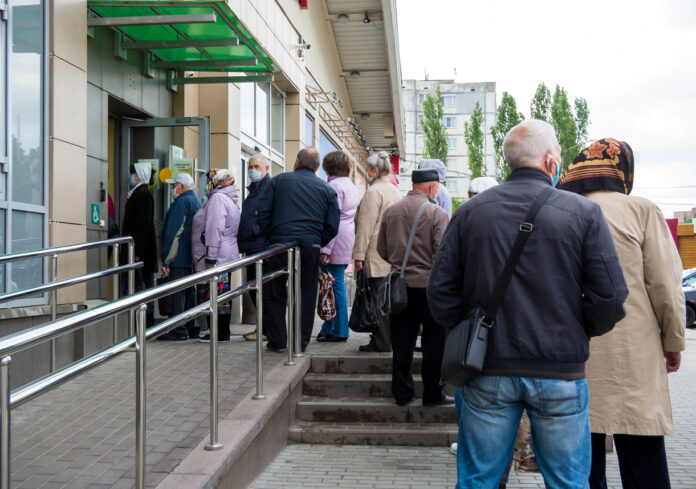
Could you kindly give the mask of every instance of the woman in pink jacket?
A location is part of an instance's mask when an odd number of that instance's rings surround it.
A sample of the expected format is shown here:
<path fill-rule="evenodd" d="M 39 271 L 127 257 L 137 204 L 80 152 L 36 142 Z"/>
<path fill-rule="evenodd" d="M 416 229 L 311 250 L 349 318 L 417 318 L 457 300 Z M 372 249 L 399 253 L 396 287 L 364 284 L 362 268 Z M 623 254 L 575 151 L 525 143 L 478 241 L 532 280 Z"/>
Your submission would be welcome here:
<path fill-rule="evenodd" d="M 320 333 L 317 337 L 317 341 L 326 341 L 333 342 L 346 341 L 349 335 L 349 327 L 348 304 L 344 276 L 347 266 L 352 260 L 352 251 L 355 239 L 355 230 L 354 219 L 360 199 L 357 189 L 350 179 L 351 165 L 348 157 L 343 151 L 336 151 L 325 155 L 323 162 L 323 168 L 328 176 L 328 184 L 336 191 L 340 215 L 339 230 L 337 236 L 321 249 L 320 261 L 328 270 L 335 280 L 333 284 L 336 308 L 336 317 L 324 322 Z"/>

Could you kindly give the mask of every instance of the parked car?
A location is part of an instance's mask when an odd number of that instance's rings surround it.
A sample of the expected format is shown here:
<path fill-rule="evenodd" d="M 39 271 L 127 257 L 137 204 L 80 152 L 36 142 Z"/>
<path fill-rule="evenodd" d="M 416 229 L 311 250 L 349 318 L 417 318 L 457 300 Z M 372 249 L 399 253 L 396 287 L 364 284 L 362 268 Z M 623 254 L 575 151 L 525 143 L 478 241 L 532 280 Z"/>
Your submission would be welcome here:
<path fill-rule="evenodd" d="M 696 268 L 683 270 L 682 277 L 682 285 L 686 303 L 686 327 L 694 327 L 694 323 L 696 322 Z"/>

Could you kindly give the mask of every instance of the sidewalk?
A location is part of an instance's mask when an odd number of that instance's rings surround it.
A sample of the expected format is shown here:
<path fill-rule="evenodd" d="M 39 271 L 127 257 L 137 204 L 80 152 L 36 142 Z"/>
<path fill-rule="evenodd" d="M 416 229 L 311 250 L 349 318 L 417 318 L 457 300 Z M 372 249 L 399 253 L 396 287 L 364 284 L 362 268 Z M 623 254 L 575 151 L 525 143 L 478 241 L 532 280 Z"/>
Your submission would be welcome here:
<path fill-rule="evenodd" d="M 358 489 L 396 489 L 453 488 L 456 483 L 456 457 L 448 452 L 448 448 L 348 446 L 314 445 L 301 444 L 289 446 L 252 485 L 252 489 L 322 489 L 332 487 Z M 696 460 L 693 455 L 696 450 L 696 389 L 696 331 L 687 329 L 687 350 L 684 354 L 680 371 L 669 376 L 676 435 L 667 438 L 667 453 L 673 489 L 696 489 Z M 541 489 L 545 487 L 541 475 L 534 473 L 516 473 L 513 469 L 507 489 Z M 607 457 L 607 476 L 610 489 L 621 489 L 616 453 L 609 453 Z"/>

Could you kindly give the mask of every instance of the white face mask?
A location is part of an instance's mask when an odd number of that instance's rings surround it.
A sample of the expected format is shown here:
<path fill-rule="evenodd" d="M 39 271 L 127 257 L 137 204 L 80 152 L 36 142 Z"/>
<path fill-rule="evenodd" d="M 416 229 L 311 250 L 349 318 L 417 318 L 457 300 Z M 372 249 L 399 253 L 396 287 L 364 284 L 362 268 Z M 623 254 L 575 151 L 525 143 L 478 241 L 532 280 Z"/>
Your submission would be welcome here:
<path fill-rule="evenodd" d="M 248 172 L 250 182 L 254 183 L 260 181 L 262 178 L 261 174 L 262 174 L 261 170 L 251 169 L 249 169 Z"/>

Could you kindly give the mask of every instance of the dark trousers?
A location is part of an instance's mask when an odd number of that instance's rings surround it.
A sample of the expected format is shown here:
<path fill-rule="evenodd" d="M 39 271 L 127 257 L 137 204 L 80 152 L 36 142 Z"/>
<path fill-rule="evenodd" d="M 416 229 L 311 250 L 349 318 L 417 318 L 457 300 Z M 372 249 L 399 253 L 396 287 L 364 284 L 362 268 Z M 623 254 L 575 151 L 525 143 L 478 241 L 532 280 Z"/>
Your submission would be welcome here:
<path fill-rule="evenodd" d="M 194 286 L 189 288 L 175 293 L 171 295 L 172 305 L 171 317 L 178 315 L 195 306 L 196 302 L 196 295 Z M 199 329 L 195 325 L 193 320 L 179 326 L 173 330 L 174 334 L 185 336 L 189 338 L 198 338 Z M 191 267 L 169 267 L 169 279 L 173 281 L 191 275 L 192 271 Z"/>
<path fill-rule="evenodd" d="M 218 307 L 218 339 L 221 341 L 228 341 L 230 338 L 230 320 L 231 316 L 230 312 L 229 303 L 226 305 Z M 209 283 L 198 283 L 196 287 L 197 299 L 198 305 L 210 299 L 209 289 L 210 289 Z M 200 318 L 205 321 L 204 325 L 209 329 L 210 324 L 209 315 L 205 315 Z M 196 328 L 196 338 L 200 329 L 200 328 Z"/>
<path fill-rule="evenodd" d="M 414 384 L 412 374 L 413 355 L 420 326 L 423 325 L 421 344 L 422 348 L 422 366 L 421 373 L 424 386 L 423 403 L 434 403 L 443 400 L 443 392 L 441 382 L 441 367 L 445 336 L 445 330 L 434 320 L 428 306 L 425 288 L 412 288 L 408 287 L 408 306 L 401 312 L 391 316 L 391 339 L 393 351 L 392 392 L 398 403 L 410 401 L 414 395 Z"/>
<path fill-rule="evenodd" d="M 368 283 L 372 293 L 373 300 L 378 316 L 378 329 L 371 334 L 371 341 L 379 351 L 388 352 L 392 350 L 392 345 L 390 324 L 391 320 L 390 316 L 381 314 L 379 307 L 377 303 L 378 299 L 377 289 L 385 277 L 377 277 L 373 278 L 368 278 Z"/>
<path fill-rule="evenodd" d="M 153 274 L 149 272 L 144 272 L 142 268 L 134 270 L 134 290 L 136 293 L 144 290 L 152 289 L 154 285 L 154 278 Z M 146 327 L 151 327 L 154 323 L 154 302 L 147 303 L 146 320 Z M 121 298 L 128 296 L 128 273 L 124 273 L 120 275 Z M 136 315 L 136 322 L 137 320 L 137 313 Z"/>
<path fill-rule="evenodd" d="M 614 434 L 614 441 L 618 458 L 623 489 L 671 489 L 663 436 L 647 436 Z M 606 454 L 605 443 L 606 435 L 601 433 L 592 433 L 592 462 L 589 483 L 591 489 L 607 489 L 606 474 Z"/>
<path fill-rule="evenodd" d="M 319 248 L 300 246 L 300 259 L 301 269 L 300 276 L 301 298 L 301 336 L 302 352 L 305 350 L 310 341 L 316 310 L 318 282 L 319 258 Z M 286 348 L 287 344 L 286 316 L 287 306 L 287 279 L 278 278 L 268 283 L 268 289 L 264 288 L 263 307 L 263 333 L 268 337 L 268 346 L 276 348 Z M 268 260 L 271 271 L 287 267 L 287 255 L 283 253 L 272 257 Z"/>

